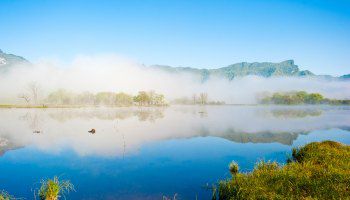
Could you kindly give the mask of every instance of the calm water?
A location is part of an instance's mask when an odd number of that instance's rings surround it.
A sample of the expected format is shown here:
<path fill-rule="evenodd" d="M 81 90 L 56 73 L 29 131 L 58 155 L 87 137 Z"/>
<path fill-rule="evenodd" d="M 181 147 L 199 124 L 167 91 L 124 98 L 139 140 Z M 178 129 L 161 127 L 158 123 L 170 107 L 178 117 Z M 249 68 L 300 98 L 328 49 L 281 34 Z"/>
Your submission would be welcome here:
<path fill-rule="evenodd" d="M 70 179 L 74 184 L 77 191 L 68 195 L 68 199 L 160 199 L 164 196 L 172 197 L 175 193 L 179 199 L 210 199 L 211 192 L 204 189 L 204 185 L 215 183 L 219 179 L 229 177 L 227 166 L 231 160 L 237 161 L 243 171 L 251 171 L 255 162 L 262 159 L 273 160 L 283 163 L 292 147 L 299 146 L 312 141 L 333 140 L 350 144 L 350 107 L 326 106 L 272 106 L 173 106 L 166 108 L 123 108 L 55 109 L 0 109 L 0 188 L 18 197 L 33 199 L 33 190 L 39 187 L 40 179 L 58 175 L 63 179 Z M 94 135 L 87 132 L 93 128 L 97 130 Z"/>

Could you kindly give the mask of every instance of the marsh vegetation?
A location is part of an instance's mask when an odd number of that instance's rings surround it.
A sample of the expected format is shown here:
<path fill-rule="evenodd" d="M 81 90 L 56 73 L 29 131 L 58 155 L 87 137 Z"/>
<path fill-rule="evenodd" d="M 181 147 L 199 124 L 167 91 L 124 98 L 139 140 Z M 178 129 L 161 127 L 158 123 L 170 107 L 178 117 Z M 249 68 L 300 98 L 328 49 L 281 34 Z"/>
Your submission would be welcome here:
<path fill-rule="evenodd" d="M 337 142 L 329 141 L 323 142 L 316 142 L 310 143 L 300 148 L 296 148 L 292 150 L 292 156 L 287 160 L 287 164 L 282 166 L 275 162 L 266 162 L 262 161 L 257 163 L 253 171 L 249 173 L 238 173 L 238 165 L 232 162 L 229 167 L 232 177 L 230 180 L 226 180 L 219 182 L 218 191 L 218 197 L 223 200 L 230 199 L 350 199 L 349 189 L 350 185 L 350 147 Z"/>

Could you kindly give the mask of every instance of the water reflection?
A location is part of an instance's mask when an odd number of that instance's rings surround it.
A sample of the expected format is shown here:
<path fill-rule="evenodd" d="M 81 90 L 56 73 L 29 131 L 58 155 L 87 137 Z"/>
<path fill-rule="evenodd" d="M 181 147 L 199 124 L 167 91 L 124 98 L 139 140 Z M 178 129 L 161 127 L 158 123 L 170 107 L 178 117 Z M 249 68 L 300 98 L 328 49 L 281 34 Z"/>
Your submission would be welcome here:
<path fill-rule="evenodd" d="M 166 108 L 128 108 L 60 109 L 0 109 L 0 177 L 2 188 L 16 196 L 31 199 L 33 195 L 32 190 L 33 184 L 42 178 L 60 175 L 71 180 L 78 191 L 69 195 L 69 199 L 160 199 L 164 196 L 179 194 L 178 199 L 210 199 L 210 191 L 203 190 L 202 186 L 230 176 L 227 170 L 227 163 L 233 160 L 237 161 L 244 172 L 251 170 L 257 160 L 262 159 L 284 162 L 292 147 L 314 141 L 327 140 L 334 140 L 350 144 L 349 123 L 350 107 L 326 106 L 207 106 L 174 106 Z M 95 128 L 95 133 L 88 132 Z"/>
<path fill-rule="evenodd" d="M 108 108 L 86 109 L 73 109 L 75 110 L 67 109 L 62 109 L 56 112 L 49 113 L 49 117 L 58 121 L 63 122 L 77 118 L 90 120 L 95 118 L 101 120 L 125 120 L 133 117 L 137 117 L 139 121 L 147 121 L 154 122 L 158 119 L 164 118 L 164 112 L 163 112 L 165 108 L 157 107 L 155 108 Z"/>
<path fill-rule="evenodd" d="M 316 117 L 321 115 L 323 111 L 320 109 L 308 109 L 304 110 L 288 109 L 275 109 L 270 112 L 276 117 L 291 118 L 297 118 L 312 117 L 312 116 Z"/>
<path fill-rule="evenodd" d="M 87 155 L 112 156 L 123 156 L 136 153 L 142 145 L 153 142 L 178 138 L 186 138 L 212 136 L 221 138 L 240 143 L 270 143 L 274 142 L 289 145 L 300 135 L 304 135 L 314 130 L 337 128 L 348 130 L 350 122 L 350 111 L 348 107 L 326 106 L 215 106 L 203 107 L 199 106 L 174 106 L 166 108 L 159 108 L 155 107 L 145 108 L 92 108 L 70 109 L 0 109 L 0 154 L 8 150 L 28 146 L 32 146 L 46 152 L 59 152 L 65 149 L 70 149 L 82 156 Z M 95 128 L 95 134 L 88 133 Z"/>

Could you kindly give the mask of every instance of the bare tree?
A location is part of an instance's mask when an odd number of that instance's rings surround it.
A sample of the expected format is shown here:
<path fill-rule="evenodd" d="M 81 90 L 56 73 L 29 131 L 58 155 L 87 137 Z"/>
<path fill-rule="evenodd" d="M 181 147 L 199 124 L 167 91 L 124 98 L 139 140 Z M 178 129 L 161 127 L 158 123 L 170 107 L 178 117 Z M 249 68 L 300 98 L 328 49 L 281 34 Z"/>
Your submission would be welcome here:
<path fill-rule="evenodd" d="M 31 100 L 29 95 L 24 93 L 21 94 L 20 95 L 19 93 L 18 98 L 24 99 L 26 101 L 27 105 L 30 101 Z"/>
<path fill-rule="evenodd" d="M 208 94 L 206 93 L 200 93 L 199 97 L 200 101 L 200 102 L 202 105 L 207 104 L 208 98 Z"/>
<path fill-rule="evenodd" d="M 35 104 L 39 103 L 38 102 L 38 95 L 40 88 L 38 83 L 36 82 L 32 82 L 28 84 L 28 89 L 30 93 L 32 96 L 34 103 Z"/>

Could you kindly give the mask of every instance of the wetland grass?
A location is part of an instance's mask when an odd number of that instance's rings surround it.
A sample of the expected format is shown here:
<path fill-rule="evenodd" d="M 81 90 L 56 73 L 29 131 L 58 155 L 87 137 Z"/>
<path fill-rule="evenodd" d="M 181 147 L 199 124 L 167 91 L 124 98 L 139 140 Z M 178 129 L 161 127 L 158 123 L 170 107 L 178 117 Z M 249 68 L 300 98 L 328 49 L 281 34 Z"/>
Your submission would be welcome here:
<path fill-rule="evenodd" d="M 344 145 L 340 143 L 331 141 L 326 141 L 322 142 L 316 142 L 310 143 L 300 148 L 293 149 L 291 158 L 288 159 L 286 164 L 282 166 L 274 162 L 261 162 L 257 163 L 253 171 L 249 173 L 236 173 L 238 170 L 238 165 L 234 163 L 229 165 L 229 169 L 232 175 L 232 179 L 220 181 L 218 187 L 218 198 L 222 200 L 231 199 L 350 199 L 350 146 Z"/>

